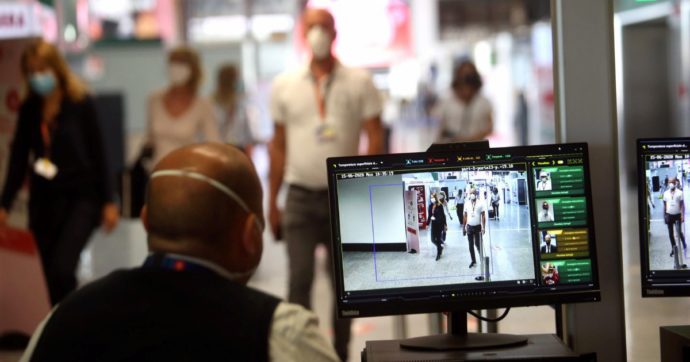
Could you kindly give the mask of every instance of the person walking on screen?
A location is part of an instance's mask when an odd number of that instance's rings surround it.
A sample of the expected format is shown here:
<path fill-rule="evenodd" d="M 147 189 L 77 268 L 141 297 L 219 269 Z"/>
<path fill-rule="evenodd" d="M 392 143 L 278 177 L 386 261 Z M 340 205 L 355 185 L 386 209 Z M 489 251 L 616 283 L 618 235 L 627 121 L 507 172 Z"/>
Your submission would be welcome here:
<path fill-rule="evenodd" d="M 446 213 L 445 208 L 440 199 L 437 199 L 435 203 L 431 206 L 430 217 L 426 224 L 431 224 L 431 242 L 437 247 L 436 262 L 441 258 L 443 247 L 443 242 L 444 234 L 447 230 L 447 226 Z"/>
<path fill-rule="evenodd" d="M 480 258 L 483 257 L 482 245 L 480 240 L 485 232 L 486 218 L 485 211 L 485 203 L 477 201 L 477 193 L 476 189 L 471 189 L 469 195 L 469 200 L 465 206 L 464 213 L 464 223 L 465 225 L 463 233 L 467 235 L 471 260 L 470 268 L 474 267 L 476 263 L 474 248 L 478 249 Z"/>
<path fill-rule="evenodd" d="M 499 220 L 499 212 L 500 200 L 500 196 L 498 192 L 498 188 L 495 186 L 492 190 L 491 197 L 491 205 L 494 212 L 494 216 L 496 220 Z"/>
<path fill-rule="evenodd" d="M 446 220 L 453 220 L 452 216 L 450 212 L 449 207 L 446 196 L 444 191 L 439 191 L 438 195 L 438 199 L 439 203 L 443 206 L 443 208 L 446 218 Z M 443 231 L 442 234 L 442 245 L 445 246 L 445 244 L 447 233 L 447 223 L 446 226 Z"/>
<path fill-rule="evenodd" d="M 673 256 L 675 251 L 676 241 L 674 235 L 674 226 L 685 250 L 687 247 L 682 229 L 682 225 L 684 221 L 684 203 L 683 192 L 678 189 L 678 180 L 674 177 L 668 178 L 667 190 L 663 193 L 664 216 L 664 220 L 667 226 L 672 249 L 670 255 Z"/>
<path fill-rule="evenodd" d="M 463 192 L 462 188 L 458 189 L 457 190 L 457 191 L 455 199 L 456 209 L 456 213 L 458 220 L 461 225 L 461 227 L 464 227 L 464 216 L 463 218 L 464 212 L 465 196 Z"/>
<path fill-rule="evenodd" d="M 427 206 L 427 219 L 430 219 L 432 215 L 431 216 L 433 205 L 435 205 L 437 201 L 437 193 L 434 191 L 433 191 L 430 193 L 429 202 Z"/>
<path fill-rule="evenodd" d="M 146 206 L 142 207 L 141 218 L 146 231 L 149 255 L 140 267 L 118 270 L 83 287 L 58 305 L 39 327 L 22 360 L 44 361 L 205 361 L 222 359 L 240 361 L 337 361 L 337 355 L 325 336 L 319 331 L 317 316 L 300 306 L 288 303 L 246 285 L 259 264 L 263 249 L 262 237 L 264 226 L 261 183 L 251 162 L 241 151 L 229 145 L 213 143 L 188 146 L 171 152 L 155 166 L 148 187 Z"/>
<path fill-rule="evenodd" d="M 430 224 L 431 217 L 433 216 L 432 213 L 434 206 L 437 202 L 437 199 L 436 192 L 433 191 L 430 193 L 429 202 L 426 209 L 427 215 L 427 221 L 424 228 L 428 228 Z M 433 238 L 431 234 L 430 235 L 430 240 L 433 244 Z"/>
<path fill-rule="evenodd" d="M 287 248 L 289 271 L 288 301 L 311 308 L 311 291 L 314 274 L 314 251 L 317 244 L 324 244 L 330 254 L 331 237 L 327 174 L 325 166 L 326 157 L 353 155 L 358 153 L 360 135 L 363 130 L 367 137 L 368 154 L 378 154 L 383 152 L 383 130 L 380 118 L 382 107 L 381 97 L 368 72 L 343 66 L 330 51 L 336 35 L 334 18 L 327 10 L 307 8 L 301 18 L 304 39 L 311 49 L 312 56 L 308 64 L 300 69 L 281 74 L 274 80 L 270 104 L 271 113 L 275 123 L 274 136 L 270 144 L 269 209 L 270 226 L 278 241 L 284 236 Z M 335 347 L 341 359 L 347 360 L 351 319 L 335 319 Z M 288 185 L 284 217 L 277 205 L 278 196 L 284 178 Z"/>

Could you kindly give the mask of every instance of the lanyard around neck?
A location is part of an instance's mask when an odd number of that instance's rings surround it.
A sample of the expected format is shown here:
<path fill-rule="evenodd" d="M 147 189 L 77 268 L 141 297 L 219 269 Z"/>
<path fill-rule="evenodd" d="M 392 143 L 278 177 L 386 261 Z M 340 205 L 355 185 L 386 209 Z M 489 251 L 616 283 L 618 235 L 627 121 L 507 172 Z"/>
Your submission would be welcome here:
<path fill-rule="evenodd" d="M 322 123 L 326 121 L 327 109 L 327 101 L 331 86 L 334 75 L 332 69 L 331 73 L 324 75 L 320 79 L 316 77 L 312 74 L 311 76 L 314 87 L 314 92 L 320 119 Z"/>
<path fill-rule="evenodd" d="M 51 156 L 52 142 L 52 138 L 56 125 L 55 121 L 49 121 L 42 121 L 40 126 L 41 136 L 43 142 L 44 148 L 44 157 L 50 160 Z"/>
<path fill-rule="evenodd" d="M 43 100 L 40 113 L 41 120 L 40 125 L 40 129 L 41 137 L 44 148 L 44 156 L 47 160 L 51 158 L 52 144 L 54 132 L 57 127 L 58 117 L 62 108 L 61 101 L 59 101 L 57 110 L 53 113 L 47 119 L 45 111 L 47 101 Z"/>

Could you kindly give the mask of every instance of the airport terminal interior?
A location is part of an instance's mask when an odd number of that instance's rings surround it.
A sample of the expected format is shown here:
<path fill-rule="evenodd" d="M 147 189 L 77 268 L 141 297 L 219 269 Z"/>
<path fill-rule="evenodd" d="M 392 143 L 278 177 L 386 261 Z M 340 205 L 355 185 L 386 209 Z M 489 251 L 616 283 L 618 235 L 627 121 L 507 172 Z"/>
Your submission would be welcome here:
<path fill-rule="evenodd" d="M 488 172 L 479 172 L 470 176 L 468 171 L 448 173 L 423 173 L 388 177 L 384 180 L 377 179 L 375 184 L 365 185 L 358 190 L 357 185 L 339 185 L 338 192 L 343 197 L 339 207 L 342 214 L 346 215 L 341 224 L 344 251 L 343 260 L 346 290 L 363 290 L 376 288 L 393 288 L 420 285 L 432 285 L 474 282 L 476 277 L 484 274 L 485 265 L 479 264 L 470 267 L 471 259 L 467 241 L 458 212 L 461 198 L 475 185 L 481 196 L 473 205 L 477 208 L 490 209 L 490 189 L 508 198 L 508 202 L 500 202 L 498 218 L 495 214 L 486 221 L 486 232 L 482 237 L 483 247 L 491 261 L 487 269 L 492 281 L 534 279 L 535 275 L 531 263 L 533 259 L 529 223 L 529 211 L 526 200 L 526 190 L 515 191 L 513 199 L 508 184 L 526 186 L 524 172 L 521 179 L 516 171 L 499 175 Z M 376 244 L 405 242 L 404 213 L 402 202 L 403 189 L 422 186 L 438 196 L 442 192 L 451 195 L 445 208 L 447 226 L 443 256 L 437 263 L 430 263 L 436 256 L 436 247 L 431 241 L 431 228 L 425 224 L 419 231 L 419 250 L 410 253 L 405 250 L 388 252 L 350 251 L 346 246 L 358 240 L 358 225 L 372 224 L 371 241 Z M 369 210 L 357 210 L 358 197 L 370 197 Z M 472 212 L 473 202 L 462 200 L 467 203 L 468 212 Z M 458 189 L 466 190 L 461 197 L 458 193 Z M 364 183 L 354 179 L 348 183 Z M 517 198 L 518 193 L 522 196 L 522 202 Z M 428 194 L 423 199 L 431 199 Z M 477 254 L 476 259 L 482 260 Z"/>
<path fill-rule="evenodd" d="M 573 323 L 565 340 L 580 353 L 597 352 L 600 360 L 661 361 L 660 326 L 690 325 L 690 297 L 641 297 L 644 268 L 659 273 L 685 271 L 690 261 L 686 247 L 686 222 L 669 223 L 663 207 L 669 199 L 690 197 L 690 160 L 639 160 L 637 138 L 690 137 L 690 0 L 202 0 L 18 0 L 0 2 L 0 142 L 0 174 L 5 174 L 23 85 L 18 56 L 31 39 L 40 37 L 56 45 L 96 98 L 104 122 L 112 170 L 116 175 L 121 219 L 111 234 L 97 229 L 82 252 L 77 272 L 80 287 L 121 268 L 139 267 L 147 256 L 146 233 L 139 217 L 134 170 L 146 143 L 149 95 L 167 86 L 166 53 L 181 43 L 197 50 L 204 75 L 198 94 L 212 97 L 218 68 L 230 63 L 237 67 L 236 92 L 245 99 L 248 141 L 240 146 L 250 156 L 264 188 L 264 212 L 268 212 L 269 151 L 274 129 L 270 103 L 272 82 L 279 74 L 309 61 L 309 48 L 301 33 L 300 13 L 304 7 L 327 8 L 335 17 L 337 36 L 333 51 L 343 65 L 366 69 L 381 97 L 386 153 L 423 152 L 445 134 L 439 108 L 453 93 L 455 66 L 471 59 L 481 79 L 481 95 L 488 100 L 492 126 L 487 138 L 492 148 L 588 141 L 593 199 L 572 201 L 593 204 L 602 301 L 573 305 L 513 306 L 506 318 L 495 324 L 468 318 L 468 330 L 521 334 L 557 334 L 559 317 Z M 531 262 L 558 245 L 563 233 L 553 209 L 562 201 L 556 194 L 538 193 L 550 189 L 558 168 L 549 166 L 534 170 L 407 172 L 373 180 L 355 178 L 338 183 L 339 212 L 344 215 L 340 227 L 344 291 L 397 288 L 491 281 L 533 280 L 542 277 Z M 358 361 L 367 341 L 424 336 L 445 331 L 447 325 L 441 313 L 354 318 L 348 360 Z M 288 265 L 286 245 L 265 229 L 263 258 L 249 285 L 284 299 L 288 294 Z M 312 299 L 322 332 L 332 339 L 331 318 L 334 299 L 328 271 L 334 264 L 321 245 L 315 250 L 316 268 Z M 490 263 L 472 262 L 462 215 L 477 204 L 487 211 L 482 246 Z M 440 250 L 432 241 L 431 200 L 443 194 L 446 225 Z M 28 197 L 26 188 L 17 197 L 7 222 L 13 227 L 27 228 Z M 411 248 L 406 235 L 406 196 L 417 198 L 414 221 L 418 243 Z M 607 328 L 620 332 L 610 348 L 586 333 Z M 17 362 L 24 350 L 0 350 L 0 362 Z M 0 241 L 0 289 L 5 271 Z M 278 204 L 284 207 L 288 186 L 283 185 Z M 0 300 L 0 336 L 3 331 L 4 303 Z M 582 58 L 598 65 L 579 68 Z M 366 152 L 366 137 L 361 137 L 360 153 Z M 529 221 L 538 218 L 539 230 Z M 0 290 L 0 299 L 12 297 Z M 668 180 L 677 180 L 673 191 Z"/>

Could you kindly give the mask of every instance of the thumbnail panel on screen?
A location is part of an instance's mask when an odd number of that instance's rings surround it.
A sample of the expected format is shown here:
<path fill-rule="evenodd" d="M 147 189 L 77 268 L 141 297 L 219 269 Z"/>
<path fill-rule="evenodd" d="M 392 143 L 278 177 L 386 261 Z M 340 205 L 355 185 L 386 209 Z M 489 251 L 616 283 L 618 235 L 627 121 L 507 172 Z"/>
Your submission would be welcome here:
<path fill-rule="evenodd" d="M 562 165 L 558 165 L 564 161 L 558 161 L 554 167 L 541 167 L 533 168 L 535 191 L 535 197 L 541 197 L 575 195 L 584 195 L 584 166 Z"/>
<path fill-rule="evenodd" d="M 590 256 L 589 249 L 588 228 L 564 228 L 562 229 L 548 229 L 540 230 L 539 235 L 541 239 L 539 250 L 540 252 L 541 260 L 560 258 L 585 258 Z"/>
<path fill-rule="evenodd" d="M 538 207 L 537 218 L 538 224 L 540 228 L 556 227 L 585 226 L 587 223 L 587 206 L 585 196 L 579 197 L 566 197 L 558 198 L 536 199 L 534 204 Z"/>
<path fill-rule="evenodd" d="M 390 175 L 337 180 L 336 186 L 338 203 L 340 244 L 344 287 L 344 291 L 378 290 L 382 289 L 537 279 L 533 246 L 529 205 L 514 195 L 527 193 L 528 174 L 524 164 L 515 164 L 497 171 L 487 171 L 480 168 L 459 168 L 434 172 L 413 172 Z M 471 244 L 462 224 L 463 214 L 479 210 L 486 229 L 476 243 Z M 442 256 L 436 261 L 437 247 L 431 240 L 431 224 L 444 218 Z M 500 202 L 500 218 L 489 218 L 492 192 L 504 195 Z M 431 214 L 433 207 L 432 197 L 445 196 L 437 206 L 443 208 L 443 213 Z M 458 190 L 465 190 L 462 194 L 467 199 L 447 201 L 449 195 L 459 195 Z M 488 269 L 483 271 L 482 256 L 489 258 Z M 477 277 L 486 275 L 487 279 L 478 282 Z M 477 263 L 472 265 L 472 253 Z M 477 195 L 475 199 L 468 198 L 472 194 Z"/>
<path fill-rule="evenodd" d="M 565 260 L 557 260 L 542 262 L 541 265 L 541 281 L 543 285 L 550 286 L 555 286 L 559 284 L 579 284 L 591 282 L 593 278 L 592 275 L 592 270 L 591 259 L 567 259 Z"/>
<path fill-rule="evenodd" d="M 645 189 L 646 209 L 639 212 L 647 212 L 648 259 L 649 269 L 657 271 L 687 269 L 687 261 L 686 222 L 687 212 L 685 201 L 689 195 L 690 190 L 686 187 L 690 181 L 690 158 L 675 159 L 674 155 L 659 155 L 645 161 L 645 185 L 640 185 Z"/>

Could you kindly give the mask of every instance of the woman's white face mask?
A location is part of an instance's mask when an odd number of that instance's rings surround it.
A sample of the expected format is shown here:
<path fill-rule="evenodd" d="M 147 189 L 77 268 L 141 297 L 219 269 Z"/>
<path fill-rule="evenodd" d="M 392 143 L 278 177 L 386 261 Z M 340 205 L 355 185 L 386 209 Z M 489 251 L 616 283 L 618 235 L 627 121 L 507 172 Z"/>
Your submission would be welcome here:
<path fill-rule="evenodd" d="M 319 26 L 313 26 L 308 32 L 306 36 L 307 43 L 308 43 L 313 55 L 317 59 L 325 59 L 330 53 L 332 41 L 333 40 L 330 35 L 323 27 Z"/>
<path fill-rule="evenodd" d="M 171 85 L 176 86 L 180 86 L 185 84 L 189 81 L 191 74 L 191 68 L 187 64 L 178 62 L 170 62 L 168 66 L 168 78 Z"/>

